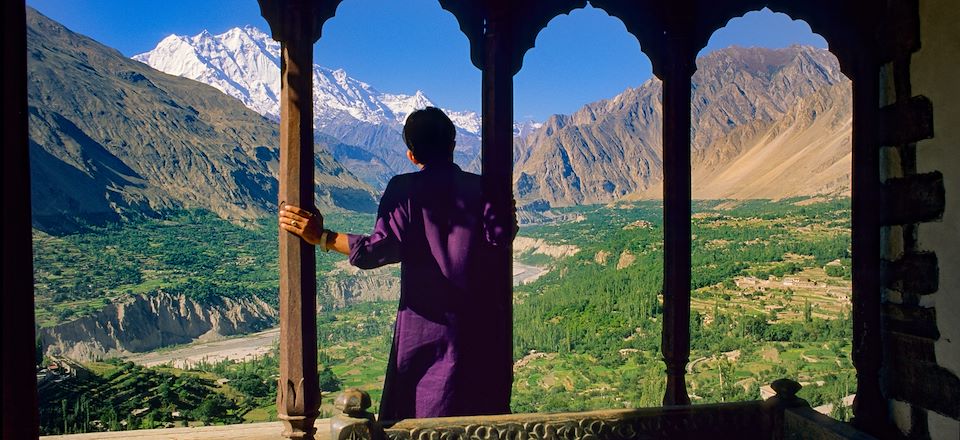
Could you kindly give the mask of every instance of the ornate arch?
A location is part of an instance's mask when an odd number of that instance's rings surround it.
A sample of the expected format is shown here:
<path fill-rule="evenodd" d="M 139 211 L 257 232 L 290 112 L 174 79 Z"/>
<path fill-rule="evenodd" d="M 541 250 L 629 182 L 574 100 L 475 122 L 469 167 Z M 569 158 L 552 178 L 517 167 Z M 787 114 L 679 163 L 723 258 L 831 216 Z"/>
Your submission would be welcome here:
<path fill-rule="evenodd" d="M 775 12 L 787 14 L 792 19 L 805 21 L 814 33 L 821 35 L 828 43 L 829 49 L 838 59 L 843 73 L 849 78 L 853 78 L 855 68 L 864 51 L 874 46 L 876 35 L 875 25 L 878 21 L 868 16 L 872 13 L 861 7 L 857 9 L 853 1 L 808 0 L 800 2 L 788 0 L 743 0 L 728 2 L 712 2 L 708 0 L 698 0 L 698 21 L 694 42 L 698 51 L 706 46 L 711 36 L 718 30 L 728 25 L 732 19 L 744 16 L 746 13 L 767 8 Z"/>
<path fill-rule="evenodd" d="M 688 58 L 683 54 L 678 54 L 671 48 L 680 45 L 693 27 L 687 16 L 674 11 L 690 11 L 688 4 L 691 0 L 680 0 L 672 3 L 650 0 L 590 0 L 592 5 L 621 20 L 628 30 L 638 41 L 642 50 L 651 61 L 653 72 L 659 79 L 664 79 L 666 66 L 677 58 Z"/>
<path fill-rule="evenodd" d="M 511 66 L 511 70 L 514 75 L 521 69 L 524 56 L 534 46 L 538 34 L 555 17 L 586 6 L 588 0 L 555 0 L 551 1 L 533 0 L 510 1 L 498 0 L 483 2 L 476 2 L 465 0 L 439 0 L 441 7 L 455 15 L 462 31 L 469 39 L 471 47 L 471 60 L 476 67 L 483 69 L 486 44 L 484 37 L 495 28 L 497 32 L 509 33 Z"/>

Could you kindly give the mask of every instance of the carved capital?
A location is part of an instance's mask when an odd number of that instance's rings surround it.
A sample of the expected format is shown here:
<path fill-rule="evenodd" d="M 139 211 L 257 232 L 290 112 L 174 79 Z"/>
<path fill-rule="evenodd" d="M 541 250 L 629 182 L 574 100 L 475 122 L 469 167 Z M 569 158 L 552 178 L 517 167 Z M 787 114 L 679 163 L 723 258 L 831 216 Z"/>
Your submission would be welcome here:
<path fill-rule="evenodd" d="M 342 0 L 258 0 L 262 15 L 269 25 L 271 30 L 272 38 L 281 42 L 300 42 L 312 44 L 319 39 L 323 24 L 334 15 L 338 6 Z"/>

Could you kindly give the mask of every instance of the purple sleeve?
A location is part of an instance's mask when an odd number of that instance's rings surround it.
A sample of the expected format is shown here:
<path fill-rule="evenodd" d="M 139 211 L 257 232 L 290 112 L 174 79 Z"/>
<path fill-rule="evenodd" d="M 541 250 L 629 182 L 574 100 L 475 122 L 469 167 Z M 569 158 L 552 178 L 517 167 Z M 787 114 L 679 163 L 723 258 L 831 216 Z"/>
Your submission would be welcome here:
<path fill-rule="evenodd" d="M 350 252 L 349 257 L 350 264 L 361 269 L 371 269 L 400 261 L 400 247 L 407 216 L 404 210 L 404 205 L 398 197 L 395 181 L 391 180 L 388 184 L 382 196 L 373 233 L 368 235 L 347 234 Z"/>

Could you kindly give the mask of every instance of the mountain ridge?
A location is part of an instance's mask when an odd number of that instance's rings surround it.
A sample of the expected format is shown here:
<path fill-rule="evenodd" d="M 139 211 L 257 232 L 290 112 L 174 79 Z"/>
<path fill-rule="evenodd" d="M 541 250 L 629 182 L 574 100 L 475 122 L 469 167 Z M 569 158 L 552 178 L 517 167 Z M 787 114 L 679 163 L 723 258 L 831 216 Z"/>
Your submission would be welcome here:
<path fill-rule="evenodd" d="M 850 118 L 851 114 L 850 82 L 841 74 L 837 60 L 828 51 L 805 46 L 793 46 L 781 49 L 730 47 L 698 58 L 698 69 L 693 78 L 691 147 L 694 198 L 778 198 L 824 194 L 849 195 Z M 540 210 L 545 207 L 662 197 L 662 116 L 660 80 L 654 78 L 611 98 L 590 103 L 570 115 L 554 115 L 539 129 L 522 142 L 528 150 L 518 149 L 514 176 L 520 204 Z M 749 160 L 762 152 L 767 161 Z M 794 164 L 779 169 L 775 164 Z"/>

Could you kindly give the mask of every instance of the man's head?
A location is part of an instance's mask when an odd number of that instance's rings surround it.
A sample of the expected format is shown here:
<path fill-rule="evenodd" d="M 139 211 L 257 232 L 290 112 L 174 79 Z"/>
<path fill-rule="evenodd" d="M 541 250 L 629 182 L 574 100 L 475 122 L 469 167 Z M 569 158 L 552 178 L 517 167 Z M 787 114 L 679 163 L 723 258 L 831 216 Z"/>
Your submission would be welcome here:
<path fill-rule="evenodd" d="M 456 130 L 451 120 L 440 109 L 433 107 L 427 107 L 420 110 L 416 110 L 407 117 L 403 131 L 404 140 L 409 150 L 412 161 L 419 164 L 428 164 L 436 162 L 447 162 L 452 161 L 455 142 Z"/>

